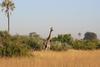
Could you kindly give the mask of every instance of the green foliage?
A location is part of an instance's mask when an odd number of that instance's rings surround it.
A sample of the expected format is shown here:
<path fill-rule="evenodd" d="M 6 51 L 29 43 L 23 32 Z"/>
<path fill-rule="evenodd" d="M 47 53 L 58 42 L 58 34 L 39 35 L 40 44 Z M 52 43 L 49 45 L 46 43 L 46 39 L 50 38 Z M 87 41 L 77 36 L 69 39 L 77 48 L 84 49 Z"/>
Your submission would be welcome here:
<path fill-rule="evenodd" d="M 1 57 L 8 56 L 6 57 L 20 56 L 24 56 L 29 55 L 29 51 L 34 50 L 43 50 L 44 48 L 44 41 L 40 36 L 35 33 L 32 33 L 32 36 L 27 36 L 17 35 L 11 36 L 8 32 L 4 31 L 0 31 L 0 55 Z M 52 38 L 51 42 L 51 46 L 50 49 L 54 51 L 64 51 L 70 49 L 74 48 L 73 49 L 87 50 L 100 49 L 100 40 L 96 39 L 92 39 L 88 40 L 90 39 L 77 40 L 76 38 L 74 41 L 70 34 L 65 34 L 63 35 L 59 35 L 56 37 Z"/>
<path fill-rule="evenodd" d="M 71 34 L 65 34 L 63 35 L 59 35 L 56 37 L 52 38 L 52 41 L 58 41 L 62 43 L 66 43 L 70 45 L 72 45 L 73 39 L 71 36 Z"/>
<path fill-rule="evenodd" d="M 9 57 L 16 56 L 23 56 L 28 55 L 28 50 L 27 46 L 23 44 L 19 45 L 10 41 L 8 42 L 7 42 L 2 46 L 4 47 L 0 47 L 0 56 L 5 56 Z"/>
<path fill-rule="evenodd" d="M 56 43 L 55 45 L 53 45 L 51 47 L 52 50 L 56 50 L 57 48 L 58 50 L 64 50 L 65 48 L 68 48 L 68 46 L 73 47 L 74 49 L 80 49 L 80 50 L 92 50 L 92 49 L 99 49 L 100 48 L 100 41 L 97 40 L 97 37 L 95 33 L 88 32 L 85 34 L 85 38 L 83 40 L 78 40 L 76 39 L 76 40 L 73 40 L 73 39 L 70 34 L 59 35 L 57 37 L 52 38 L 52 42 L 56 42 L 57 41 L 61 43 L 61 45 L 58 45 L 59 43 Z M 66 43 L 67 45 L 65 45 Z M 64 46 L 63 48 L 62 46 Z M 66 47 L 67 46 L 67 47 Z"/>
<path fill-rule="evenodd" d="M 100 40 L 95 40 L 96 45 L 96 49 L 100 49 Z"/>
<path fill-rule="evenodd" d="M 97 45 L 95 41 L 85 40 L 75 40 L 73 46 L 74 49 L 77 49 L 88 50 L 96 49 Z"/>
<path fill-rule="evenodd" d="M 9 32 L 4 32 L 0 31 L 0 56 L 5 56 L 9 57 L 16 56 L 23 56 L 28 55 L 29 51 L 28 53 L 29 49 L 30 48 L 26 45 L 25 40 L 21 37 L 23 36 L 12 36 L 9 34 L 7 33 Z M 25 36 L 25 38 L 26 38 L 26 37 Z"/>
<path fill-rule="evenodd" d="M 61 51 L 63 49 L 61 45 L 52 45 L 50 49 L 54 51 Z"/>
<path fill-rule="evenodd" d="M 62 51 L 67 50 L 73 48 L 71 46 L 66 43 L 62 43 L 58 41 L 54 42 L 52 42 L 50 49 L 54 51 Z"/>
<path fill-rule="evenodd" d="M 83 41 L 79 40 L 75 40 L 73 44 L 73 48 L 76 49 L 82 49 L 83 45 Z"/>
<path fill-rule="evenodd" d="M 14 42 L 10 41 L 8 41 L 4 43 L 2 47 L 0 47 L 0 56 L 5 56 L 9 57 L 16 56 L 23 56 L 28 55 L 28 51 L 29 51 L 28 47 L 24 44 L 18 44 Z"/>
<path fill-rule="evenodd" d="M 31 36 L 33 37 L 28 36 L 16 35 L 12 36 L 7 32 L 2 32 L 1 30 L 0 35 L 0 56 L 10 56 L 8 57 L 17 56 L 24 56 L 28 54 L 30 50 L 34 49 L 35 50 L 42 50 L 43 48 L 43 41 L 44 43 L 43 39 L 38 36 Z"/>
<path fill-rule="evenodd" d="M 38 50 L 42 50 L 44 46 L 43 43 L 44 42 L 43 39 L 42 39 L 39 37 L 30 37 L 30 38 L 27 43 L 27 45 L 31 47 L 31 49 Z"/>
<path fill-rule="evenodd" d="M 97 44 L 97 45 L 96 49 L 100 49 L 100 44 Z"/>
<path fill-rule="evenodd" d="M 60 51 L 64 50 L 68 50 L 68 49 L 72 48 L 73 41 L 73 37 L 72 39 L 71 34 L 65 34 L 63 35 L 59 35 L 56 37 L 52 38 L 53 45 L 52 43 L 51 48 L 51 50 Z"/>

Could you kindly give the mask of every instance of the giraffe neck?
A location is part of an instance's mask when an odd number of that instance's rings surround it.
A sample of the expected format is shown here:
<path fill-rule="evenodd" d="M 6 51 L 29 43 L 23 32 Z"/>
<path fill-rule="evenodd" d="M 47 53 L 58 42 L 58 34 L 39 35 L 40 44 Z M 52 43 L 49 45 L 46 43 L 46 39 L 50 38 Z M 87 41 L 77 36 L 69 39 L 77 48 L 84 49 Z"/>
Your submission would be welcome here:
<path fill-rule="evenodd" d="M 48 40 L 50 40 L 51 35 L 52 31 L 51 30 L 47 39 Z"/>

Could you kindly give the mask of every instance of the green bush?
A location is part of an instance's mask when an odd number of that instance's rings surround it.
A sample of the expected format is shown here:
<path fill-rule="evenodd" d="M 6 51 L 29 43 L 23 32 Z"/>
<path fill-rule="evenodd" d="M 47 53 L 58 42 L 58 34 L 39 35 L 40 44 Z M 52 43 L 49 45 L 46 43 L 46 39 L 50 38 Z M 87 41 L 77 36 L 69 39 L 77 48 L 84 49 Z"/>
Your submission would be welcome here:
<path fill-rule="evenodd" d="M 96 49 L 100 49 L 100 40 L 97 40 L 95 41 L 96 45 Z"/>
<path fill-rule="evenodd" d="M 96 43 L 92 41 L 85 41 L 84 44 L 84 49 L 88 49 L 91 50 L 96 49 Z"/>
<path fill-rule="evenodd" d="M 28 55 L 28 51 L 29 51 L 28 47 L 24 44 L 17 44 L 11 41 L 7 41 L 5 44 L 4 43 L 2 47 L 0 47 L 0 56 L 5 56 L 9 57 L 16 56 L 23 56 Z"/>
<path fill-rule="evenodd" d="M 43 43 L 44 41 L 40 38 L 36 37 L 32 37 L 28 40 L 27 45 L 31 47 L 31 49 L 36 50 L 42 50 L 44 46 Z"/>
<path fill-rule="evenodd" d="M 50 48 L 52 50 L 57 51 L 61 51 L 62 49 L 61 42 L 57 41 L 55 42 L 53 42 Z"/>
<path fill-rule="evenodd" d="M 83 47 L 83 43 L 84 45 L 83 41 L 79 40 L 75 40 L 73 44 L 73 48 L 76 49 L 82 49 Z"/>
<path fill-rule="evenodd" d="M 33 34 L 32 36 L 27 36 L 17 35 L 11 36 L 8 32 L 4 31 L 5 32 L 1 31 L 0 32 L 0 55 L 1 57 L 8 56 L 6 57 L 19 56 L 24 56 L 29 55 L 29 51 L 32 50 L 43 50 L 44 48 L 44 40 L 40 37 L 36 35 Z M 70 34 L 65 34 L 63 35 L 58 35 L 58 36 L 51 39 L 51 45 L 50 50 L 57 51 L 63 51 L 74 48 L 74 49 L 87 50 L 100 49 L 100 40 L 96 39 L 90 40 L 84 40 L 86 39 L 80 40 L 73 40 L 73 39 Z"/>
<path fill-rule="evenodd" d="M 96 49 L 97 45 L 95 41 L 85 40 L 75 40 L 73 46 L 74 49 L 77 49 L 88 50 Z"/>
<path fill-rule="evenodd" d="M 100 49 L 100 44 L 97 44 L 97 45 L 96 49 Z"/>
<path fill-rule="evenodd" d="M 54 51 L 61 51 L 62 50 L 62 46 L 60 45 L 52 45 L 50 49 Z"/>
<path fill-rule="evenodd" d="M 66 43 L 70 45 L 72 45 L 73 39 L 71 35 L 72 34 L 63 34 L 59 35 L 57 37 L 53 37 L 52 40 L 53 41 L 58 41 L 62 43 Z"/>
<path fill-rule="evenodd" d="M 29 50 L 29 46 L 26 45 L 26 43 L 28 39 L 26 36 L 18 36 L 14 35 L 16 36 L 11 36 L 9 33 L 4 31 L 5 32 L 0 31 L 0 55 L 1 57 L 8 56 L 6 57 L 19 56 L 23 56 L 28 55 L 30 48 Z"/>
<path fill-rule="evenodd" d="M 51 44 L 51 45 L 50 49 L 54 51 L 62 51 L 67 50 L 73 48 L 71 46 L 66 43 L 62 43 L 58 41 L 54 42 Z"/>

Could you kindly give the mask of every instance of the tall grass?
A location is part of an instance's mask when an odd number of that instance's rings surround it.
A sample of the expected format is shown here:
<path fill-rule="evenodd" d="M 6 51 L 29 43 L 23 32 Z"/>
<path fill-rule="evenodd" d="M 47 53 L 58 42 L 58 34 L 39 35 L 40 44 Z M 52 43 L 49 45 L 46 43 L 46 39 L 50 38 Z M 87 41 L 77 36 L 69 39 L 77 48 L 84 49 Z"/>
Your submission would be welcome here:
<path fill-rule="evenodd" d="M 100 50 L 89 51 L 85 51 L 77 50 L 79 51 L 75 50 L 71 50 L 67 51 L 58 52 L 46 51 L 39 51 L 33 52 L 34 56 L 35 57 L 31 57 L 15 58 L 0 58 L 0 67 L 100 67 Z"/>

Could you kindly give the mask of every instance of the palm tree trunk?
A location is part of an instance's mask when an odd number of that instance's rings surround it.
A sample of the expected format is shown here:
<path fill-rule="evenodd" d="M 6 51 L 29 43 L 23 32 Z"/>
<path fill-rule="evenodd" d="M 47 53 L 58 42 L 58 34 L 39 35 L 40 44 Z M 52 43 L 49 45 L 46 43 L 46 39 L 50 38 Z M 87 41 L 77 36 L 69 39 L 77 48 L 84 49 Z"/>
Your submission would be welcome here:
<path fill-rule="evenodd" d="M 8 24 L 8 34 L 10 31 L 10 19 L 9 10 L 7 14 Z"/>

